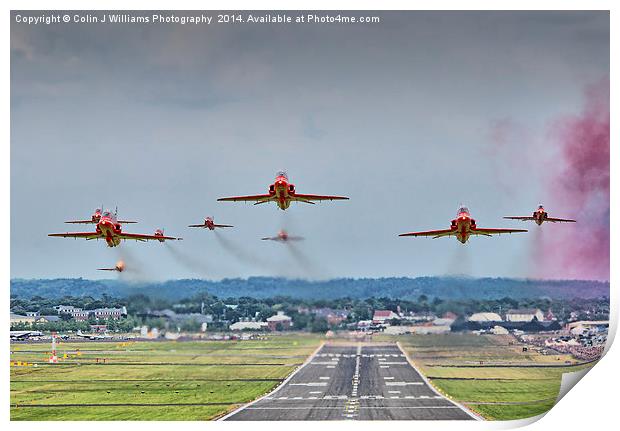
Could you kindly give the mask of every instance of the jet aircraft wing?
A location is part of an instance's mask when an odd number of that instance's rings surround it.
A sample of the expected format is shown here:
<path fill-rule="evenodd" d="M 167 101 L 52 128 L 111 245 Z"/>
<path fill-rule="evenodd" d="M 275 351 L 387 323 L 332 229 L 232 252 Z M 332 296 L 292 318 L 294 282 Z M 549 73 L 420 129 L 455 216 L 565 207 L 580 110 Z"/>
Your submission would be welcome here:
<path fill-rule="evenodd" d="M 275 199 L 275 195 L 265 194 L 260 195 L 254 195 L 242 196 L 230 197 L 220 198 L 216 200 L 221 201 L 244 202 L 255 202 L 255 204 L 263 203 L 268 202 Z"/>
<path fill-rule="evenodd" d="M 322 195 L 306 194 L 302 194 L 296 193 L 291 196 L 291 200 L 304 202 L 307 201 L 323 201 L 344 200 L 349 200 L 349 197 L 337 196 Z"/>
<path fill-rule="evenodd" d="M 459 233 L 455 230 L 449 229 L 442 230 L 434 230 L 428 231 L 414 232 L 399 234 L 399 236 L 427 237 L 440 238 L 440 237 L 457 235 L 455 234 Z"/>
<path fill-rule="evenodd" d="M 229 225 L 217 224 L 213 224 L 213 227 L 216 228 L 231 228 L 235 226 Z M 188 225 L 188 227 L 197 228 L 205 228 L 209 227 L 207 225 L 203 223 L 203 224 Z"/>
<path fill-rule="evenodd" d="M 48 234 L 48 236 L 52 237 L 75 238 L 83 238 L 88 240 L 100 238 L 104 238 L 102 234 L 97 232 L 69 232 L 65 233 L 60 233 Z"/>
<path fill-rule="evenodd" d="M 513 233 L 524 232 L 528 231 L 524 229 L 506 229 L 484 228 L 475 228 L 470 231 L 470 235 L 483 235 L 487 236 Z"/>
<path fill-rule="evenodd" d="M 146 241 L 153 240 L 180 240 L 183 238 L 179 238 L 161 235 L 136 234 L 126 233 L 121 233 L 117 235 L 120 239 L 127 240 Z"/>
<path fill-rule="evenodd" d="M 576 220 L 568 219 L 554 218 L 548 217 L 543 221 L 550 222 L 574 222 L 572 223 L 576 222 Z"/>
<path fill-rule="evenodd" d="M 91 219 L 92 220 L 75 220 L 65 221 L 65 223 L 70 224 L 97 224 L 97 222 L 96 222 Z M 117 222 L 121 224 L 126 224 L 137 223 L 136 221 L 122 220 L 118 220 Z"/>
<path fill-rule="evenodd" d="M 535 220 L 535 218 L 531 216 L 505 216 L 502 218 L 506 219 L 519 220 L 524 221 Z"/>

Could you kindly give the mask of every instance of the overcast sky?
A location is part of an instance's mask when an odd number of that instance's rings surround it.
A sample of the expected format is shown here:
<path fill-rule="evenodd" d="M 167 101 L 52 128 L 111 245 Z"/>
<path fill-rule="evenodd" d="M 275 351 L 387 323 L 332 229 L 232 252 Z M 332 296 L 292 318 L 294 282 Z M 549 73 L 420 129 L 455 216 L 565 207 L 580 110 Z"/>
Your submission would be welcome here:
<path fill-rule="evenodd" d="M 461 273 L 474 276 L 531 276 L 532 242 L 530 234 L 471 239 L 465 247 L 453 238 L 398 238 L 400 232 L 447 228 L 460 203 L 467 204 L 480 227 L 537 227 L 501 219 L 505 215 L 530 214 L 540 202 L 558 217 L 574 216 L 571 208 L 557 207 L 539 175 L 553 159 L 555 149 L 548 139 L 549 124 L 559 117 L 582 111 L 584 88 L 609 75 L 609 14 L 604 12 L 401 12 L 380 14 L 382 23 L 358 25 L 139 25 L 67 24 L 41 25 L 11 24 L 11 277 L 111 277 L 95 270 L 124 257 L 143 279 L 247 277 L 253 275 L 282 275 L 296 277 L 360 277 L 433 275 Z M 171 244 L 128 242 L 113 250 L 104 243 L 46 237 L 48 233 L 91 229 L 87 226 L 65 225 L 64 220 L 87 217 L 100 205 L 119 208 L 119 217 L 138 220 L 140 224 L 123 226 L 128 232 L 151 233 L 158 228 L 185 241 Z M 294 205 L 284 213 L 274 205 L 216 202 L 217 197 L 264 193 L 277 170 L 285 169 L 300 193 L 349 195 L 351 201 Z M 236 228 L 217 233 L 186 228 L 209 215 Z M 282 227 L 307 239 L 291 247 L 259 238 L 276 234 Z M 563 226 L 543 226 L 551 232 Z"/>

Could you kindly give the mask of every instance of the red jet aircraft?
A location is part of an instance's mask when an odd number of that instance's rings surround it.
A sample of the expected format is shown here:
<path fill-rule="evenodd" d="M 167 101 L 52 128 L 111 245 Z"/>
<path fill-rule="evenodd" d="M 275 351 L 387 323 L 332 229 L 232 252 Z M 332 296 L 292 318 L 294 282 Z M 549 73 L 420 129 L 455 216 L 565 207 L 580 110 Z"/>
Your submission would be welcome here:
<path fill-rule="evenodd" d="M 471 235 L 478 235 L 491 236 L 495 234 L 499 234 L 519 232 L 527 232 L 527 230 L 519 229 L 499 229 L 481 228 L 477 227 L 475 220 L 471 216 L 469 210 L 465 207 L 461 207 L 458 211 L 456 219 L 452 220 L 450 229 L 405 233 L 398 236 L 413 236 L 418 237 L 420 236 L 437 238 L 447 236 L 456 236 L 457 240 L 464 244 L 465 244 Z"/>
<path fill-rule="evenodd" d="M 241 201 L 252 202 L 256 205 L 275 201 L 280 209 L 285 210 L 289 207 L 291 202 L 296 201 L 311 204 L 316 203 L 312 201 L 341 200 L 348 200 L 348 197 L 323 195 L 301 194 L 296 192 L 294 185 L 289 182 L 286 172 L 277 172 L 274 183 L 270 185 L 267 194 L 244 196 L 220 198 L 218 201 L 230 201 L 237 202 Z"/>
<path fill-rule="evenodd" d="M 215 224 L 214 221 L 213 217 L 206 217 L 203 224 L 190 225 L 187 227 L 198 228 L 207 228 L 212 231 L 216 228 L 230 228 L 235 227 L 231 225 Z"/>
<path fill-rule="evenodd" d="M 291 236 L 284 230 L 280 230 L 277 236 L 275 237 L 265 237 L 260 239 L 263 240 L 267 240 L 283 242 L 292 241 L 299 241 L 304 239 L 303 237 Z"/>
<path fill-rule="evenodd" d="M 64 223 L 79 224 L 98 224 L 101 218 L 102 209 L 100 208 L 96 208 L 93 213 L 90 220 L 75 220 L 67 221 Z M 133 223 L 138 223 L 134 221 L 118 220 L 117 222 L 122 224 Z"/>
<path fill-rule="evenodd" d="M 100 268 L 97 270 L 108 271 L 112 271 L 123 272 L 125 268 L 125 265 L 123 261 L 118 261 L 114 268 Z"/>
<path fill-rule="evenodd" d="M 543 222 L 554 222 L 552 223 L 561 222 L 576 222 L 576 220 L 568 219 L 554 218 L 548 217 L 548 213 L 544 209 L 543 205 L 539 205 L 538 209 L 534 212 L 532 216 L 505 216 L 504 219 L 511 219 L 516 220 L 527 221 L 532 220 L 536 222 L 539 226 L 543 224 Z"/>
<path fill-rule="evenodd" d="M 117 219 L 116 213 L 112 214 L 110 211 L 104 211 L 101 215 L 94 232 L 57 233 L 47 235 L 53 237 L 76 238 L 83 238 L 88 240 L 99 239 L 104 239 L 109 247 L 114 247 L 119 245 L 122 240 L 130 240 L 143 241 L 156 240 L 163 242 L 166 240 L 180 240 L 181 238 L 170 237 L 164 235 L 163 230 L 157 229 L 153 235 L 124 233 L 122 230 L 121 224 Z"/>

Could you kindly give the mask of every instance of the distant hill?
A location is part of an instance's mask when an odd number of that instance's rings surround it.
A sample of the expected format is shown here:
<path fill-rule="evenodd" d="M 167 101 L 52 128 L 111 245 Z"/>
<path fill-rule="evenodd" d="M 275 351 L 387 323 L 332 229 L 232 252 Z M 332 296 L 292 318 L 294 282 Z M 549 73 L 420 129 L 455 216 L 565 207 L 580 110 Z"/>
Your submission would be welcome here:
<path fill-rule="evenodd" d="M 361 299 L 372 297 L 386 297 L 408 299 L 416 299 L 423 294 L 430 298 L 438 297 L 444 299 L 499 299 L 506 297 L 518 299 L 548 297 L 552 299 L 590 298 L 609 297 L 610 282 L 575 280 L 533 280 L 502 278 L 426 277 L 411 278 L 337 279 L 322 281 L 296 280 L 268 277 L 251 277 L 247 279 L 224 279 L 220 281 L 211 281 L 196 279 L 185 279 L 162 282 L 132 283 L 118 280 L 56 279 L 11 279 L 11 295 L 27 298 L 38 296 L 50 298 L 60 298 L 64 296 L 89 296 L 97 298 L 105 294 L 115 297 L 124 297 L 134 294 L 139 294 L 175 300 L 206 292 L 221 298 L 244 296 L 258 298 L 282 296 L 304 299 L 332 299 L 346 297 Z"/>

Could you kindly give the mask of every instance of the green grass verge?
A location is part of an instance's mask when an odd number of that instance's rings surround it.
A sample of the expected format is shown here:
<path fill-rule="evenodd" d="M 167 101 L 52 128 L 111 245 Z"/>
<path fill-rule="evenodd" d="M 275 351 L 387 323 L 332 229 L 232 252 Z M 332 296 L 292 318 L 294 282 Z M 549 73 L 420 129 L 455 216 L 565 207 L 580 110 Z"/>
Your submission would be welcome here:
<path fill-rule="evenodd" d="M 400 337 L 401 344 L 421 370 L 441 392 L 462 403 L 485 418 L 493 420 L 511 420 L 539 415 L 552 408 L 558 395 L 563 373 L 576 372 L 593 365 L 564 366 L 566 360 L 576 361 L 567 355 L 542 355 L 532 348 L 525 352 L 513 336 L 502 336 L 463 334 L 443 334 L 441 335 L 416 335 Z M 454 368 L 448 365 L 459 365 Z"/>
<path fill-rule="evenodd" d="M 145 341 L 124 343 L 110 342 L 59 343 L 57 351 L 59 358 L 66 353 L 70 356 L 59 364 L 44 364 L 48 356 L 49 344 L 11 344 L 11 361 L 39 362 L 39 366 L 11 367 L 10 399 L 12 420 L 202 420 L 211 419 L 225 413 L 270 391 L 320 345 L 321 337 L 303 334 L 272 335 L 263 340 L 224 342 L 199 341 L 195 342 L 153 342 Z M 96 364 L 96 358 L 106 358 L 105 364 Z M 182 405 L 182 404 L 214 404 L 219 405 Z"/>

